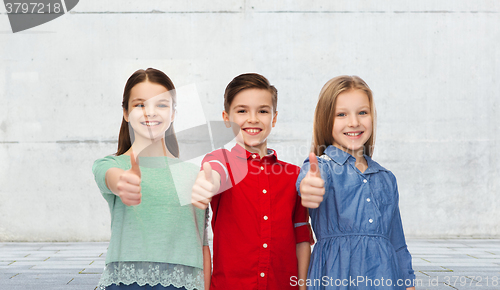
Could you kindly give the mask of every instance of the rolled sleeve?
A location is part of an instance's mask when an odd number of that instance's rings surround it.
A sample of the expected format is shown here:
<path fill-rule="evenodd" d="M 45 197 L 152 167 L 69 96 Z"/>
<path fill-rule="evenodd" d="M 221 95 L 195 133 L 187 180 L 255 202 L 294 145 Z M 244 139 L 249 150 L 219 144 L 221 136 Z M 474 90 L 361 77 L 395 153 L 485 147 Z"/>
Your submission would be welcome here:
<path fill-rule="evenodd" d="M 301 199 L 299 195 L 297 195 L 296 205 L 295 209 L 293 222 L 294 224 L 295 239 L 297 244 L 303 242 L 308 242 L 312 245 L 314 244 L 314 240 L 311 227 L 309 221 L 309 216 L 307 208 L 303 207 L 301 203 Z"/>

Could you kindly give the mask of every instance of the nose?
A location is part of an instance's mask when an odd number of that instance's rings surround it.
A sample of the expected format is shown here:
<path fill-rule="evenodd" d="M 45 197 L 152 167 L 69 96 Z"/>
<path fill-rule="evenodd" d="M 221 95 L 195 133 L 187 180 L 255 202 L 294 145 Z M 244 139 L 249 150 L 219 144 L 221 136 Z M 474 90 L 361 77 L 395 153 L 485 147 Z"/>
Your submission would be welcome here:
<path fill-rule="evenodd" d="M 248 119 L 247 120 L 248 123 L 258 123 L 259 121 L 258 117 L 256 112 L 251 112 L 249 115 Z"/>
<path fill-rule="evenodd" d="M 357 115 L 351 115 L 349 119 L 349 127 L 354 127 L 352 128 L 358 127 L 360 123 Z"/>
<path fill-rule="evenodd" d="M 145 105 L 143 108 L 143 110 L 144 116 L 149 118 L 151 117 L 155 117 L 156 115 L 156 107 L 153 105 Z"/>

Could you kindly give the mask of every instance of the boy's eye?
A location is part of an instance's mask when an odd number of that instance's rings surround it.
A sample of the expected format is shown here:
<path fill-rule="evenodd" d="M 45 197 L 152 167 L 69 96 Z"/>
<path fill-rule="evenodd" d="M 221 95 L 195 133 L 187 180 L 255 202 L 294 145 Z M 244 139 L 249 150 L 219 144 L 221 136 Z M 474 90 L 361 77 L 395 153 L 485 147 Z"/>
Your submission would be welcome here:
<path fill-rule="evenodd" d="M 158 107 L 164 108 L 168 108 L 169 106 L 165 104 L 159 104 Z"/>
<path fill-rule="evenodd" d="M 238 113 L 245 113 L 246 111 L 247 110 L 241 109 L 236 112 Z"/>
<path fill-rule="evenodd" d="M 260 113 L 266 114 L 269 112 L 266 110 L 260 110 Z"/>
<path fill-rule="evenodd" d="M 140 103 L 139 103 L 135 105 L 133 106 L 135 107 L 144 107 L 144 104 Z"/>

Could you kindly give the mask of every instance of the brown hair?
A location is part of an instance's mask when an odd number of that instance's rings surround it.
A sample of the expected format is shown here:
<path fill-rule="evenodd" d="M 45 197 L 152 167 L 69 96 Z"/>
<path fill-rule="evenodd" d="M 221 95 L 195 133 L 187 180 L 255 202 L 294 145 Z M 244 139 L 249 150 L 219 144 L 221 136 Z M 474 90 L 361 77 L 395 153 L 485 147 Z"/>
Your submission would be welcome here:
<path fill-rule="evenodd" d="M 318 102 L 315 110 L 313 132 L 312 151 L 318 156 L 322 155 L 326 147 L 333 144 L 334 140 L 332 134 L 333 129 L 336 100 L 339 94 L 351 90 L 361 90 L 365 92 L 368 97 L 370 106 L 370 113 L 372 117 L 373 129 L 372 134 L 364 145 L 364 154 L 365 154 L 371 157 L 374 149 L 376 128 L 376 112 L 372 92 L 368 85 L 358 76 L 350 76 L 342 75 L 334 78 L 328 81 L 323 87 L 320 93 Z"/>
<path fill-rule="evenodd" d="M 129 102 L 131 89 L 138 84 L 147 81 L 161 85 L 167 89 L 170 93 L 172 101 L 172 106 L 175 111 L 176 97 L 174 84 L 166 74 L 159 70 L 153 68 L 149 68 L 145 70 L 141 69 L 133 73 L 128 79 L 124 89 L 122 105 L 123 109 L 128 112 L 129 108 Z M 135 139 L 133 130 L 129 132 L 129 124 L 123 117 L 118 140 L 118 148 L 115 155 L 118 156 L 123 154 L 131 148 L 134 139 Z M 178 158 L 179 154 L 179 148 L 174 129 L 172 123 L 169 128 L 165 133 L 165 141 L 167 148 L 171 154 Z"/>
<path fill-rule="evenodd" d="M 259 74 L 253 73 L 248 73 L 246 74 L 242 74 L 234 78 L 227 86 L 225 90 L 224 97 L 224 109 L 228 114 L 232 102 L 237 94 L 244 90 L 249 89 L 261 89 L 269 91 L 271 93 L 272 97 L 273 112 L 276 112 L 277 108 L 277 89 L 263 76 Z"/>

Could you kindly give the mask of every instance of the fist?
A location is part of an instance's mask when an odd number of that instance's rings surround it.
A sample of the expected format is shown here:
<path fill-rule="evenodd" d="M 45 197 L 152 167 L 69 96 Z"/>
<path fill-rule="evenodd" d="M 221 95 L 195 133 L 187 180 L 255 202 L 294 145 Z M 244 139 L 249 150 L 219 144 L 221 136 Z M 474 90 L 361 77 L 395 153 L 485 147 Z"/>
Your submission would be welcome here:
<path fill-rule="evenodd" d="M 323 197 L 325 193 L 324 182 L 321 176 L 316 155 L 313 153 L 309 154 L 310 169 L 306 175 L 303 179 L 300 184 L 300 189 L 302 204 L 304 207 L 311 208 L 317 208 L 323 200 Z"/>
<path fill-rule="evenodd" d="M 141 181 L 141 174 L 139 166 L 133 153 L 131 153 L 131 169 L 123 172 L 119 177 L 117 185 L 117 194 L 120 198 L 123 203 L 128 206 L 136 205 L 140 204 L 141 200 L 141 189 L 140 185 Z"/>
<path fill-rule="evenodd" d="M 210 165 L 207 161 L 203 165 L 203 170 L 199 172 L 195 183 L 192 188 L 192 197 L 191 201 L 194 206 L 201 209 L 206 209 L 212 198 L 218 191 L 220 187 L 219 182 L 214 182 L 214 179 L 220 179 L 218 178 L 214 178 L 214 174 Z"/>

